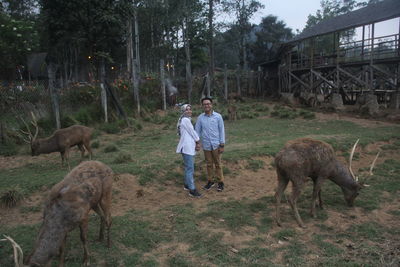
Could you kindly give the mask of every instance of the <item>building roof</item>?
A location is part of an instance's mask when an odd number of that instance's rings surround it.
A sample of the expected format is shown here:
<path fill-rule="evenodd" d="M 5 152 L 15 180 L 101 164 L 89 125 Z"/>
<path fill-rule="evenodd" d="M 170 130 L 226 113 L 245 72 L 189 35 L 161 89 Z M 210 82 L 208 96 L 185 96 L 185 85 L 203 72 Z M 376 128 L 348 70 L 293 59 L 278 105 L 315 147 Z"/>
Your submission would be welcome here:
<path fill-rule="evenodd" d="M 393 18 L 400 17 L 400 0 L 384 0 L 384 1 L 369 5 L 363 8 L 361 8 L 352 12 L 328 19 L 322 21 L 316 25 L 305 30 L 300 34 L 296 36 L 291 40 L 286 43 L 296 42 L 316 36 L 322 35 L 338 31 L 346 30 L 364 25 L 370 24 L 391 19 Z"/>

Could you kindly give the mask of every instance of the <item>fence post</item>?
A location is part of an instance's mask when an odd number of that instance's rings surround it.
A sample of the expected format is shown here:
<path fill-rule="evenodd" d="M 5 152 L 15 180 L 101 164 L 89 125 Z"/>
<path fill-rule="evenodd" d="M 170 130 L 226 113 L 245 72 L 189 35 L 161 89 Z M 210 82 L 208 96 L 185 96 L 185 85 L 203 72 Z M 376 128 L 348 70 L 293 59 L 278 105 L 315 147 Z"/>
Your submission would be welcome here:
<path fill-rule="evenodd" d="M 60 119 L 60 112 L 58 94 L 57 89 L 55 85 L 55 79 L 56 75 L 57 67 L 54 63 L 49 63 L 47 68 L 48 72 L 49 80 L 49 89 L 51 97 L 53 110 L 55 117 L 57 130 L 61 128 Z"/>

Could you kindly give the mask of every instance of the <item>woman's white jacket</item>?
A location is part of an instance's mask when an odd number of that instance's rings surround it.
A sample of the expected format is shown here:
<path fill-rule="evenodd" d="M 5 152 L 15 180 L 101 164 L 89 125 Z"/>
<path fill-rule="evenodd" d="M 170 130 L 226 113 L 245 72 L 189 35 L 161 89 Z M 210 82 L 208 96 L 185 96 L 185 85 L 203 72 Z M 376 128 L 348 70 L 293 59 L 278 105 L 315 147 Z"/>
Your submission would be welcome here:
<path fill-rule="evenodd" d="M 187 117 L 183 117 L 181 120 L 180 127 L 180 138 L 176 151 L 176 153 L 182 153 L 195 156 L 194 155 L 196 154 L 195 149 L 196 142 L 200 140 L 200 139 L 193 126 L 190 120 L 191 119 Z"/>

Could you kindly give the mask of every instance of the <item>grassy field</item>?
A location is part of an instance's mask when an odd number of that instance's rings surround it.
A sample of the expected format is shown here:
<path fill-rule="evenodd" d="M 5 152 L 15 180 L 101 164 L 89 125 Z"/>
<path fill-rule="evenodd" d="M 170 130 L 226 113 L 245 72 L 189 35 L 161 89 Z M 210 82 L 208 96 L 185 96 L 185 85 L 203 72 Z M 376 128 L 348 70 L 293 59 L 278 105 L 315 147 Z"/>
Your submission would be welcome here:
<path fill-rule="evenodd" d="M 89 245 L 91 266 L 398 266 L 400 262 L 400 126 L 352 118 L 339 120 L 336 116 L 324 116 L 322 120 L 311 111 L 274 108 L 272 104 L 249 103 L 240 105 L 239 112 L 240 121 L 226 122 L 227 145 L 223 157 L 226 180 L 226 190 L 221 193 L 205 193 L 202 199 L 192 199 L 182 192 L 182 158 L 174 152 L 178 139 L 175 128 L 177 114 L 172 111 L 154 121 L 144 121 L 142 130 L 131 131 L 127 129 L 115 134 L 99 133 L 94 141 L 94 159 L 108 164 L 118 175 L 114 183 L 113 214 L 112 235 L 112 247 L 108 250 L 104 244 L 96 242 L 99 220 L 97 215 L 91 213 L 89 231 Z M 274 217 L 274 202 L 273 193 L 276 178 L 273 166 L 273 157 L 287 141 L 299 137 L 310 137 L 327 142 L 332 145 L 340 158 L 345 161 L 355 140 L 360 138 L 360 146 L 354 158 L 360 179 L 370 185 L 363 189 L 352 208 L 346 206 L 340 188 L 328 181 L 323 187 L 324 210 L 318 210 L 316 220 L 309 216 L 311 184 L 303 193 L 299 201 L 300 214 L 308 228 L 302 229 L 297 226 L 291 211 L 284 200 L 282 206 L 282 227 L 275 226 Z M 51 187 L 65 176 L 68 170 L 61 167 L 59 155 L 55 153 L 32 158 L 25 155 L 2 159 L 8 166 L 0 168 L 0 194 L 14 188 L 25 196 L 25 201 L 13 209 L 0 208 L 0 235 L 6 234 L 15 239 L 26 254 L 30 252 L 39 227 L 43 198 Z M 68 240 L 66 266 L 79 266 L 84 257 L 77 229 L 70 233 Z M 8 243 L 0 243 L 0 266 L 12 266 L 12 249 Z M 196 183 L 199 187 L 206 181 L 203 154 L 196 156 Z M 368 167 L 378 150 L 382 151 L 373 176 L 368 176 Z M 71 166 L 79 164 L 79 153 L 72 152 Z M 141 198 L 134 196 L 140 188 L 146 194 Z M 254 183 L 253 188 L 240 186 L 247 181 Z M 125 189 L 128 177 L 135 187 Z"/>

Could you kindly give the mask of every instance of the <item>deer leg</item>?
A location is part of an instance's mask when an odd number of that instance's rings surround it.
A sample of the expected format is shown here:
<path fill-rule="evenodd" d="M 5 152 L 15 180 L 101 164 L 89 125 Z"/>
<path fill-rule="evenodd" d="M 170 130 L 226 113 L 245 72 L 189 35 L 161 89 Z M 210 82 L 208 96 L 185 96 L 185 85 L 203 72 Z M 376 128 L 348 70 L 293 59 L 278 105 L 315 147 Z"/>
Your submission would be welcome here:
<path fill-rule="evenodd" d="M 293 189 L 291 197 L 289 200 L 289 202 L 294 212 L 295 216 L 297 222 L 300 227 L 305 228 L 305 226 L 299 214 L 297 206 L 297 201 L 299 196 L 300 196 L 303 184 L 303 183 L 302 179 L 298 180 L 293 180 L 292 178 L 293 185 Z"/>
<path fill-rule="evenodd" d="M 60 252 L 59 267 L 63 267 L 64 266 L 65 258 L 65 250 L 67 235 L 65 235 L 65 237 L 60 247 Z"/>
<path fill-rule="evenodd" d="M 111 217 L 111 197 L 112 193 L 111 188 L 110 190 L 106 191 L 106 192 L 103 196 L 100 202 L 100 205 L 104 213 L 104 218 L 106 226 L 107 232 L 107 245 L 110 249 L 111 245 L 110 234 L 110 230 L 112 222 Z"/>
<path fill-rule="evenodd" d="M 284 192 L 288 184 L 289 180 L 284 178 L 282 175 L 278 174 L 278 186 L 275 194 L 276 204 L 276 222 L 278 226 L 281 226 L 280 215 L 280 203 L 282 195 Z"/>
<path fill-rule="evenodd" d="M 64 165 L 65 151 L 61 151 L 60 153 L 62 162 L 62 168 Z"/>
<path fill-rule="evenodd" d="M 81 152 L 81 162 L 83 160 L 84 156 L 85 150 L 82 144 L 78 144 L 78 147 Z"/>
<path fill-rule="evenodd" d="M 65 152 L 64 156 L 65 160 L 67 163 L 69 170 L 72 168 L 70 168 L 69 159 L 69 148 L 68 146 L 65 150 Z"/>
<path fill-rule="evenodd" d="M 312 200 L 312 204 L 310 213 L 313 218 L 316 218 L 316 213 L 315 208 L 317 200 L 317 197 L 320 196 L 321 187 L 323 179 L 321 179 L 315 178 L 317 179 L 313 179 L 313 189 Z"/>
<path fill-rule="evenodd" d="M 92 150 L 90 145 L 90 141 L 84 140 L 83 143 L 84 147 L 85 147 L 89 154 L 89 158 L 91 161 L 92 157 Z"/>
<path fill-rule="evenodd" d="M 318 193 L 319 202 L 319 206 L 322 211 L 323 208 L 323 204 L 321 196 L 321 188 Z"/>
<path fill-rule="evenodd" d="M 87 239 L 88 221 L 88 213 L 82 221 L 81 220 L 80 229 L 80 237 L 83 245 L 84 251 L 84 255 L 83 264 L 84 266 L 88 266 L 89 262 L 88 263 L 89 255 L 87 244 Z"/>
<path fill-rule="evenodd" d="M 99 241 L 103 241 L 104 239 L 104 233 L 105 217 L 104 213 L 102 209 L 99 205 L 96 205 L 93 209 L 100 217 L 101 220 L 100 225 L 99 237 L 98 239 Z"/>

